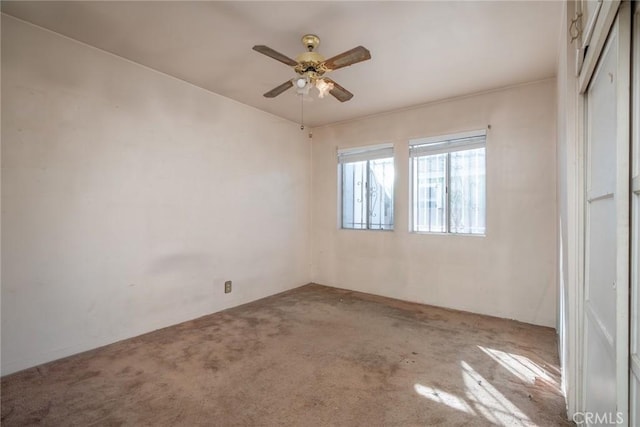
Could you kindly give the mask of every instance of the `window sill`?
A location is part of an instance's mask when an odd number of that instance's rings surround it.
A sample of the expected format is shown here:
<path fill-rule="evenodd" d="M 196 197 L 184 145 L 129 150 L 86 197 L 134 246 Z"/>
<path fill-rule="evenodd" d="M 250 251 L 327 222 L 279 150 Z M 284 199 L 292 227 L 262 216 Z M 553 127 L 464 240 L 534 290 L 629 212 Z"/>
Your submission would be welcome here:
<path fill-rule="evenodd" d="M 392 232 L 395 230 L 393 229 L 374 229 L 376 228 L 368 229 L 348 228 L 341 227 L 337 230 L 342 231 L 365 231 L 384 232 Z"/>
<path fill-rule="evenodd" d="M 414 231 L 409 231 L 410 234 L 421 235 L 426 235 L 447 236 L 451 236 L 472 237 L 487 237 L 486 233 L 484 234 L 461 233 L 454 233 L 436 232 Z"/>

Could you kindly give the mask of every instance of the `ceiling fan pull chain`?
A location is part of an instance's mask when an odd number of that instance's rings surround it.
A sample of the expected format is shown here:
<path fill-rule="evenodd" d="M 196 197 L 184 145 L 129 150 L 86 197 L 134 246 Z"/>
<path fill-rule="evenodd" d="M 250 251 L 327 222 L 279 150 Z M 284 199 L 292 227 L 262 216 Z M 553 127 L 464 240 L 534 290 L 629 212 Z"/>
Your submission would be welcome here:
<path fill-rule="evenodd" d="M 301 104 L 301 122 L 300 129 L 303 130 L 304 130 L 304 98 L 303 100 L 304 95 L 302 94 L 300 94 Z"/>

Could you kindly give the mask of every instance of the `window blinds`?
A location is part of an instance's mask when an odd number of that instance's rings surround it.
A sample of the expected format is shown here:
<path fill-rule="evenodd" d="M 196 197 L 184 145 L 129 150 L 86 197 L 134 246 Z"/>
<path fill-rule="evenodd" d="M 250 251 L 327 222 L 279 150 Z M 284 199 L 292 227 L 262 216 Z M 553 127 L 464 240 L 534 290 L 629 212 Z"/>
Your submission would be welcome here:
<path fill-rule="evenodd" d="M 371 146 L 367 146 L 345 149 L 339 149 L 337 153 L 338 163 L 349 163 L 362 161 L 379 159 L 393 157 L 393 144 L 390 143 Z"/>
<path fill-rule="evenodd" d="M 420 156 L 440 154 L 457 151 L 467 150 L 485 147 L 486 141 L 486 131 L 482 130 L 460 134 L 410 140 L 409 145 L 410 157 L 416 157 Z"/>

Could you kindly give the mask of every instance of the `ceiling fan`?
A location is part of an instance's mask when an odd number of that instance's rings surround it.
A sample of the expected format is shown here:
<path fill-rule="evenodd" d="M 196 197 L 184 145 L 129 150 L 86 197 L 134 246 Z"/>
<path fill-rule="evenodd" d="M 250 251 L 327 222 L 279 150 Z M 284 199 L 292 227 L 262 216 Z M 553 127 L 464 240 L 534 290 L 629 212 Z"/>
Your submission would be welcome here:
<path fill-rule="evenodd" d="M 294 68 L 298 76 L 283 83 L 263 95 L 268 98 L 274 98 L 295 85 L 298 94 L 307 94 L 312 86 L 317 88 L 322 99 L 327 92 L 342 102 L 350 100 L 353 94 L 332 80 L 324 76 L 325 73 L 360 62 L 371 59 L 370 52 L 364 46 L 359 46 L 330 58 L 326 59 L 314 50 L 320 43 L 319 36 L 308 34 L 302 37 L 302 43 L 308 50 L 302 53 L 294 60 L 264 45 L 255 45 L 252 49 Z"/>

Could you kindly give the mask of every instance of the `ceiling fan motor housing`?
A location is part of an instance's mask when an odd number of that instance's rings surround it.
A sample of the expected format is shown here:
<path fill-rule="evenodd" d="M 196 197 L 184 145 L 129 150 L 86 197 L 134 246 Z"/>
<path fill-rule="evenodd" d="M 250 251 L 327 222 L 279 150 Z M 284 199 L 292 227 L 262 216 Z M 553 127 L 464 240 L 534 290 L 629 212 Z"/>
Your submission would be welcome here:
<path fill-rule="evenodd" d="M 327 70 L 321 65 L 326 59 L 321 55 L 319 53 L 310 51 L 311 52 L 304 52 L 296 57 L 298 64 L 294 67 L 295 71 L 299 74 L 312 71 L 321 75 Z"/>

